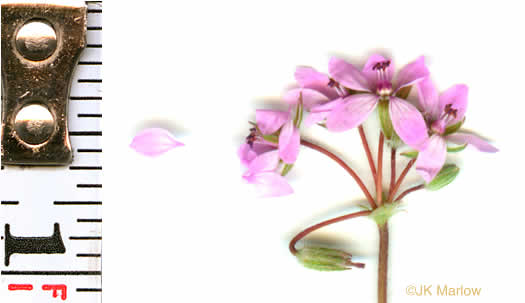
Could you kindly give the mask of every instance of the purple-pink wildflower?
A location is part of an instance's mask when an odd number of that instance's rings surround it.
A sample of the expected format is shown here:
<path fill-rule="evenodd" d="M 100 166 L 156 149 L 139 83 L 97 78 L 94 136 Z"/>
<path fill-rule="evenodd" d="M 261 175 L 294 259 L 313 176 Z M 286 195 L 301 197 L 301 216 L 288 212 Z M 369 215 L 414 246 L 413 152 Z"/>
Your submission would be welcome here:
<path fill-rule="evenodd" d="M 395 96 L 396 92 L 401 88 L 415 84 L 428 76 L 429 72 L 424 62 L 424 57 L 420 57 L 415 61 L 402 68 L 398 74 L 394 85 L 394 62 L 379 55 L 372 55 L 368 60 L 362 71 L 346 61 L 336 58 L 332 58 L 329 63 L 330 85 L 338 87 L 339 97 L 327 103 L 313 106 L 310 111 L 317 114 L 323 113 L 326 117 L 327 121 L 326 125 L 329 130 L 338 132 L 347 130 L 356 127 L 364 122 L 380 101 L 389 101 L 389 111 L 393 126 L 400 138 L 407 144 L 415 147 L 420 145 L 427 139 L 426 126 L 423 118 L 417 108 L 406 101 Z M 348 96 L 348 88 L 357 92 Z"/>
<path fill-rule="evenodd" d="M 419 152 L 415 165 L 418 172 L 424 179 L 427 182 L 431 181 L 437 174 L 445 163 L 447 151 L 447 141 L 462 145 L 466 144 L 471 145 L 483 152 L 496 152 L 499 150 L 476 135 L 462 132 L 457 132 L 450 134 L 446 134 L 446 128 L 458 123 L 462 123 L 467 107 L 468 91 L 468 87 L 462 84 L 453 86 L 439 95 L 437 89 L 429 78 L 427 78 L 417 84 L 417 88 L 419 96 L 419 102 L 428 125 L 428 131 L 431 135 L 425 142 Z"/>

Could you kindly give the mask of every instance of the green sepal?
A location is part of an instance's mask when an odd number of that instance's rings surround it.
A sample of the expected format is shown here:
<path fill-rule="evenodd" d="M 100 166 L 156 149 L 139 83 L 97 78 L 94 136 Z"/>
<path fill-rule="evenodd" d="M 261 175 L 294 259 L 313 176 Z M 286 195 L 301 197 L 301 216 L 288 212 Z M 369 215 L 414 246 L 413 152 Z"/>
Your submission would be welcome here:
<path fill-rule="evenodd" d="M 443 136 L 446 136 L 456 132 L 459 130 L 465 121 L 466 118 L 464 117 L 462 120 L 454 124 L 447 127 L 446 128 L 443 134 Z"/>
<path fill-rule="evenodd" d="M 412 87 L 413 86 L 405 86 L 397 91 L 396 96 L 397 97 L 403 99 L 407 99 L 411 91 Z"/>
<path fill-rule="evenodd" d="M 425 185 L 425 188 L 433 191 L 438 190 L 444 187 L 449 184 L 456 178 L 459 173 L 460 169 L 454 164 L 446 164 L 440 171 L 433 180 Z"/>
<path fill-rule="evenodd" d="M 377 105 L 378 111 L 378 113 L 382 131 L 386 139 L 389 140 L 391 139 L 394 132 L 393 126 L 390 118 L 389 111 L 389 101 L 387 100 L 380 100 L 378 106 Z"/>
<path fill-rule="evenodd" d="M 379 101 L 378 107 L 378 114 L 382 131 L 386 139 L 389 146 L 393 148 L 397 148 L 402 145 L 402 141 L 394 130 L 392 122 L 390 117 L 389 110 L 389 100 L 383 100 L 385 99 Z"/>
<path fill-rule="evenodd" d="M 279 140 L 279 137 L 276 135 L 263 135 L 263 139 L 266 141 L 273 143 L 278 144 Z"/>
<path fill-rule="evenodd" d="M 299 102 L 297 107 L 296 110 L 294 121 L 294 123 L 295 127 L 299 128 L 302 122 L 303 116 L 303 106 L 302 97 L 302 93 L 301 93 Z"/>
<path fill-rule="evenodd" d="M 384 203 L 384 204 L 374 210 L 369 216 L 372 219 L 376 222 L 378 226 L 382 227 L 391 217 L 402 210 L 399 205 L 399 203 Z"/>
<path fill-rule="evenodd" d="M 284 177 L 285 176 L 290 172 L 293 167 L 293 164 L 285 164 L 282 171 L 281 175 Z"/>
<path fill-rule="evenodd" d="M 401 155 L 409 158 L 417 158 L 418 154 L 418 151 L 414 150 L 412 150 L 405 152 L 401 153 Z"/>
<path fill-rule="evenodd" d="M 463 150 L 467 147 L 468 144 L 463 144 L 465 145 L 462 145 L 454 147 L 447 147 L 447 152 L 454 153 L 459 152 Z"/>

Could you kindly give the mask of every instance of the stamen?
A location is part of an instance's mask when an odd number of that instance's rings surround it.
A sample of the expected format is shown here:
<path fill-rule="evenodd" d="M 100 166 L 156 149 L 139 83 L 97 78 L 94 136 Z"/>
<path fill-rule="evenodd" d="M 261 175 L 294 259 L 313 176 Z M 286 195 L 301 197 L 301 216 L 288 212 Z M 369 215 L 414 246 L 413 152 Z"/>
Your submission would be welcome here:
<path fill-rule="evenodd" d="M 377 79 L 376 92 L 381 96 L 389 96 L 392 92 L 392 85 L 388 78 L 386 70 L 390 65 L 391 63 L 390 59 L 386 61 L 378 62 L 371 68 L 377 72 Z"/>
<path fill-rule="evenodd" d="M 246 138 L 246 143 L 252 147 L 253 149 L 253 145 L 254 143 L 257 139 L 257 130 L 256 128 L 252 128 L 250 129 L 250 133 Z"/>

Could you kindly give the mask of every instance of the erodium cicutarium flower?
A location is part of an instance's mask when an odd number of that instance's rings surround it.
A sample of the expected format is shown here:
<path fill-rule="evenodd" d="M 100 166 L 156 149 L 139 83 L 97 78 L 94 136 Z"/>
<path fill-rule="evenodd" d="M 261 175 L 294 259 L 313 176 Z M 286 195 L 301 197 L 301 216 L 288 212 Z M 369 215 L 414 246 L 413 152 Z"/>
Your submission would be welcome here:
<path fill-rule="evenodd" d="M 337 87 L 341 94 L 337 99 L 312 107 L 310 111 L 314 113 L 324 113 L 327 119 L 326 125 L 329 130 L 338 132 L 351 129 L 363 123 L 380 102 L 389 102 L 389 111 L 393 126 L 400 138 L 407 144 L 415 147 L 421 145 L 427 138 L 426 126 L 422 116 L 416 107 L 395 95 L 403 87 L 414 85 L 428 76 L 429 72 L 424 62 L 424 57 L 420 57 L 416 60 L 402 68 L 394 80 L 394 62 L 379 55 L 372 55 L 367 62 L 362 70 L 343 60 L 336 58 L 332 58 L 329 63 L 330 82 L 326 85 Z M 356 93 L 347 94 L 351 90 Z"/>
<path fill-rule="evenodd" d="M 246 142 L 238 149 L 238 155 L 243 165 L 247 167 L 247 171 L 244 173 L 243 177 L 248 183 L 255 184 L 261 196 L 267 197 L 288 195 L 294 191 L 283 176 L 289 171 L 296 160 L 300 149 L 300 135 L 299 128 L 302 118 L 302 103 L 298 102 L 297 106 L 290 106 L 289 111 L 267 110 L 256 110 L 256 122 L 254 127 L 250 129 L 250 135 L 246 138 Z M 298 99 L 302 99 L 302 94 L 300 94 Z"/>
<path fill-rule="evenodd" d="M 437 174 L 445 163 L 447 151 L 447 141 L 461 145 L 467 144 L 475 147 L 482 152 L 497 152 L 498 149 L 474 134 L 457 131 L 463 122 L 467 108 L 468 90 L 468 86 L 460 84 L 453 86 L 439 95 L 437 89 L 429 78 L 427 78 L 417 84 L 417 88 L 419 96 L 419 102 L 428 127 L 429 138 L 425 142 L 420 150 L 415 164 L 417 172 L 421 175 L 426 182 L 430 182 Z"/>

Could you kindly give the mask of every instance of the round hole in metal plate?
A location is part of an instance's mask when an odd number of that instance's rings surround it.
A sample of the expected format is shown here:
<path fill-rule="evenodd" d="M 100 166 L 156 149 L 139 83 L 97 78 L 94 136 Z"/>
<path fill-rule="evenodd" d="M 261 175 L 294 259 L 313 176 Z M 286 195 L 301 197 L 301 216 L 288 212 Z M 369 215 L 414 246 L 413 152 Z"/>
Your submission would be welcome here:
<path fill-rule="evenodd" d="M 16 36 L 16 46 L 19 53 L 26 59 L 34 61 L 41 61 L 50 57 L 57 49 L 57 38 L 56 33 L 52 26 L 42 20 L 31 20 L 22 26 L 19 30 Z"/>
<path fill-rule="evenodd" d="M 45 107 L 39 104 L 30 104 L 21 109 L 16 116 L 15 121 L 15 132 L 19 139 L 28 144 L 32 145 L 36 145 L 44 143 L 50 138 L 54 131 L 55 127 L 55 121 L 50 111 Z"/>

